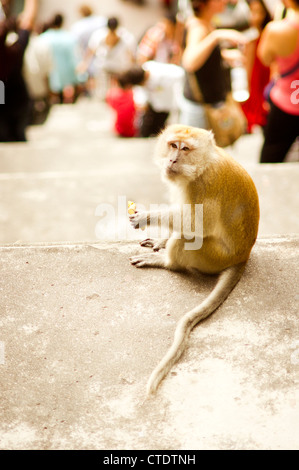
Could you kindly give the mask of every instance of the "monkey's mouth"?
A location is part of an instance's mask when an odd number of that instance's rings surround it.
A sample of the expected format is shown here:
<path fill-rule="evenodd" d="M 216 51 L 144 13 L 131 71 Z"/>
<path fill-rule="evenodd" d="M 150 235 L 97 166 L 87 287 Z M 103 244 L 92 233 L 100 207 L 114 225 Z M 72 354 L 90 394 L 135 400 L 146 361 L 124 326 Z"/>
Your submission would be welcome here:
<path fill-rule="evenodd" d="M 166 176 L 173 176 L 177 174 L 178 174 L 178 169 L 173 166 L 168 166 L 167 168 L 166 166 L 165 172 Z"/>

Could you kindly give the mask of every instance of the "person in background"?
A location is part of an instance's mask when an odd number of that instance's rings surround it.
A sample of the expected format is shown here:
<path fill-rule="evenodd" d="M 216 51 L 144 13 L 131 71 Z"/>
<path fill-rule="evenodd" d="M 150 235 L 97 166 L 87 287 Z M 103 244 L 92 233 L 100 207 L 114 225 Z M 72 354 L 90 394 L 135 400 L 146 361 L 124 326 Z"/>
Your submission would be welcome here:
<path fill-rule="evenodd" d="M 260 59 L 264 65 L 269 66 L 276 64 L 278 71 L 278 76 L 270 92 L 270 110 L 264 136 L 265 136 L 260 158 L 260 163 L 276 163 L 283 162 L 289 150 L 296 139 L 299 135 L 299 0 L 284 0 L 285 7 L 293 9 L 293 15 L 282 20 L 268 23 L 262 34 L 257 53 Z"/>
<path fill-rule="evenodd" d="M 226 0 L 193 0 L 192 4 L 194 15 L 187 23 L 187 27 L 186 46 L 183 53 L 182 60 L 182 64 L 186 72 L 186 77 L 183 95 L 180 104 L 180 112 L 181 110 L 180 123 L 188 125 L 207 129 L 207 125 L 203 103 L 208 103 L 214 105 L 224 101 L 230 89 L 229 76 L 229 70 L 225 65 L 222 54 L 222 50 L 220 46 L 223 41 L 233 46 L 243 45 L 246 43 L 246 39 L 240 32 L 229 29 L 215 29 L 213 23 L 213 19 L 217 13 L 221 13 L 224 9 L 226 5 Z M 199 88 L 201 92 L 202 100 L 197 100 L 195 88 Z"/>
<path fill-rule="evenodd" d="M 79 61 L 76 37 L 70 32 L 62 28 L 64 20 L 64 16 L 58 13 L 54 17 L 50 22 L 49 27 L 45 32 L 41 34 L 42 41 L 49 45 L 53 59 L 53 67 L 49 79 L 50 88 L 54 101 L 57 99 L 59 103 L 68 102 L 74 102 L 77 97 L 77 87 L 79 82 L 76 70 Z"/>
<path fill-rule="evenodd" d="M 29 43 L 24 56 L 23 74 L 32 103 L 32 113 L 31 124 L 42 124 L 47 118 L 50 108 L 50 92 L 49 79 L 53 66 L 53 60 L 51 48 L 46 42 L 42 40 L 40 34 L 44 31 L 45 25 L 36 25 L 33 33 L 30 38 Z"/>
<path fill-rule="evenodd" d="M 4 83 L 5 99 L 5 103 L 0 105 L 0 142 L 26 141 L 26 129 L 29 123 L 31 106 L 30 98 L 22 72 L 24 55 L 34 23 L 37 14 L 38 4 L 37 0 L 26 0 L 24 4 L 24 9 L 22 13 L 16 21 L 12 18 L 5 18 L 0 21 L 0 80 Z M 11 44 L 6 41 L 8 34 L 13 31 L 16 33 L 16 40 Z"/>
<path fill-rule="evenodd" d="M 156 136 L 164 127 L 172 112 L 176 112 L 178 107 L 177 96 L 181 94 L 181 90 L 184 76 L 184 72 L 182 68 L 174 64 L 168 64 L 152 61 L 148 61 L 141 66 L 137 65 L 130 70 L 133 85 L 142 87 L 145 95 L 143 105 L 141 104 L 142 100 L 139 101 L 139 106 L 144 107 L 144 111 L 140 119 L 139 132 L 139 137 L 145 137 Z"/>
<path fill-rule="evenodd" d="M 250 134 L 255 126 L 265 127 L 267 120 L 268 110 L 265 101 L 264 94 L 264 90 L 270 79 L 270 67 L 263 65 L 256 53 L 262 31 L 271 19 L 271 16 L 263 0 L 250 0 L 248 1 L 250 8 L 250 27 L 255 29 L 257 35 L 256 39 L 249 41 L 245 48 L 245 63 L 248 75 L 249 92 L 250 94 L 249 99 L 242 104 L 243 111 L 247 119 L 248 125 L 247 130 Z"/>
<path fill-rule="evenodd" d="M 81 18 L 72 25 L 71 31 L 77 39 L 82 57 L 84 56 L 88 47 L 88 43 L 91 36 L 94 32 L 98 30 L 107 26 L 107 18 L 103 16 L 94 14 L 93 9 L 89 6 L 84 4 L 80 6 L 79 11 Z"/>
<path fill-rule="evenodd" d="M 250 13 L 248 4 L 246 0 L 227 0 L 225 8 L 222 12 L 216 14 L 213 19 L 213 23 L 215 27 L 220 28 L 230 28 L 242 31 L 248 27 L 249 23 L 249 19 Z"/>
<path fill-rule="evenodd" d="M 137 63 L 142 64 L 147 61 L 152 60 L 164 63 L 173 63 L 179 66 L 182 51 L 177 35 L 179 26 L 176 19 L 176 15 L 170 13 L 166 15 L 153 26 L 148 29 L 139 43 L 136 57 Z"/>
<path fill-rule="evenodd" d="M 133 85 L 134 80 L 132 80 L 130 70 L 115 77 L 113 84 L 106 94 L 106 101 L 110 107 L 114 110 L 116 115 L 114 129 L 116 134 L 123 137 L 135 137 L 138 133 L 136 125 L 136 108 L 134 100 Z"/>
<path fill-rule="evenodd" d="M 88 49 L 84 59 L 79 66 L 78 71 L 82 73 L 88 72 L 90 81 L 92 82 L 92 88 L 96 90 L 97 82 L 100 82 L 101 88 L 105 91 L 101 92 L 105 95 L 110 86 L 111 77 L 125 71 L 135 63 L 136 51 L 137 44 L 134 36 L 125 28 L 119 25 L 119 20 L 115 17 L 110 17 L 107 23 L 107 27 L 99 29 L 92 34 L 88 44 Z"/>

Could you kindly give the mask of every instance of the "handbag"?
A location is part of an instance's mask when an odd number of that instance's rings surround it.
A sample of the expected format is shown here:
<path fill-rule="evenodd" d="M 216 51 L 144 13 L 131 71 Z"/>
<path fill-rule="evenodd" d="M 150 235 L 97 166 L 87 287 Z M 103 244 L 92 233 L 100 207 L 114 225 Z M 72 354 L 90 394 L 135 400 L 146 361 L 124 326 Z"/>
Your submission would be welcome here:
<path fill-rule="evenodd" d="M 220 103 L 212 104 L 205 103 L 197 80 L 195 74 L 188 74 L 189 86 L 190 84 L 194 99 L 203 106 L 205 113 L 208 126 L 213 131 L 216 143 L 219 147 L 225 147 L 233 144 L 239 137 L 245 133 L 247 125 L 247 121 L 245 116 L 239 103 L 234 100 L 231 92 L 227 93 L 225 101 Z"/>

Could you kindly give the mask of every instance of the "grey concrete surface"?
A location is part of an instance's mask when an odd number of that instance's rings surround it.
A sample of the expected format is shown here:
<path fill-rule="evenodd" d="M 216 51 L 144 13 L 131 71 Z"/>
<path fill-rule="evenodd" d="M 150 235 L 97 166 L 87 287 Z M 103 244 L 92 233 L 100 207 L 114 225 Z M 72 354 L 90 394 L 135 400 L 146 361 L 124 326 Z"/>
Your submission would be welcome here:
<path fill-rule="evenodd" d="M 24 144 L 0 144 L 0 243 L 93 240 L 97 240 L 98 236 L 96 232 L 99 220 L 96 214 L 97 208 L 103 204 L 111 204 L 117 215 L 119 197 L 124 196 L 148 207 L 152 204 L 168 202 L 168 195 L 160 178 L 159 172 L 152 160 L 155 143 L 155 139 L 124 139 L 115 137 L 112 131 L 113 116 L 103 102 L 83 100 L 74 106 L 66 105 L 54 107 L 45 125 L 33 127 L 28 131 L 29 142 Z M 229 151 L 251 174 L 259 193 L 261 210 L 260 235 L 299 233 L 298 209 L 299 205 L 298 183 L 299 179 L 299 166 L 297 162 L 290 162 L 278 165 L 258 165 L 259 152 L 263 139 L 260 134 L 242 137 Z"/>
<path fill-rule="evenodd" d="M 242 280 L 217 312 L 192 332 L 187 350 L 151 401 L 144 401 L 146 382 L 151 372 L 170 344 L 177 321 L 183 314 L 203 300 L 213 287 L 217 279 L 203 276 L 196 280 L 181 274 L 158 270 L 138 270 L 130 265 L 129 256 L 141 249 L 136 241 L 103 242 L 103 220 L 95 213 L 100 204 L 110 204 L 116 211 L 119 195 L 145 204 L 167 202 L 167 196 L 151 158 L 155 139 L 117 139 L 111 131 L 111 115 L 103 103 L 82 101 L 75 106 L 55 106 L 46 125 L 29 129 L 29 143 L 0 145 L 0 449 L 161 449 L 298 449 L 298 350 L 298 163 L 261 166 L 257 164 L 261 135 L 245 136 L 230 150 L 251 174 L 257 186 L 261 203 L 261 221 L 259 237 Z"/>
<path fill-rule="evenodd" d="M 183 314 L 203 300 L 216 282 L 215 278 L 203 276 L 196 280 L 185 275 L 156 269 L 135 269 L 128 261 L 130 254 L 142 249 L 134 242 L 100 244 L 48 244 L 0 247 L 0 284 L 0 370 L 1 376 L 0 449 L 126 449 L 131 450 L 244 449 L 298 449 L 298 368 L 299 364 L 298 321 L 298 238 L 287 236 L 258 240 L 244 275 L 225 303 L 208 319 L 192 331 L 187 350 L 162 384 L 154 398 L 144 402 L 146 382 L 151 372 L 170 344 L 177 321 Z"/>
<path fill-rule="evenodd" d="M 98 210 L 104 204 L 110 204 L 118 217 L 118 205 L 119 197 L 124 197 L 128 200 L 133 200 L 148 207 L 152 204 L 168 203 L 168 196 L 157 170 L 150 160 L 150 155 L 137 155 L 138 161 L 135 166 L 136 153 L 130 163 L 120 161 L 122 157 L 109 160 L 101 170 L 73 171 L 63 174 L 54 172 L 22 174 L 0 175 L 0 243 L 57 241 L 70 240 L 95 240 L 103 238 L 98 231 L 98 226 L 101 222 Z M 270 165 L 265 168 L 255 166 L 249 169 L 258 190 L 261 210 L 260 235 L 299 233 L 298 202 L 298 191 L 299 169 L 298 164 L 289 164 L 280 168 Z"/>

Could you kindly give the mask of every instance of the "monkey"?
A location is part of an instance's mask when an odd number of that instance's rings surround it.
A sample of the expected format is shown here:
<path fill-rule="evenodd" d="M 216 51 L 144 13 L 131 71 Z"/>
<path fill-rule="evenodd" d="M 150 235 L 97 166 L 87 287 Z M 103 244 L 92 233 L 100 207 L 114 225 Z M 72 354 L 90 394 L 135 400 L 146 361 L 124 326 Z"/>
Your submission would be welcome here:
<path fill-rule="evenodd" d="M 179 124 L 171 124 L 162 131 L 157 138 L 154 160 L 160 166 L 162 179 L 169 186 L 172 204 L 168 212 L 158 211 L 154 214 L 146 211 L 136 211 L 129 219 L 134 228 L 149 225 L 154 215 L 158 224 L 168 223 L 172 231 L 168 239 L 159 244 L 150 239 L 140 242 L 142 246 L 150 246 L 155 250 L 130 257 L 131 264 L 138 268 L 145 267 L 164 268 L 173 271 L 199 272 L 210 275 L 218 275 L 218 280 L 213 290 L 201 304 L 184 315 L 177 324 L 172 345 L 152 373 L 147 384 L 147 397 L 155 394 L 159 385 L 182 354 L 185 348 L 190 332 L 197 324 L 210 315 L 221 305 L 241 278 L 253 246 L 257 238 L 260 214 L 258 193 L 252 179 L 245 169 L 224 150 L 216 145 L 212 131 Z M 182 216 L 182 206 L 188 204 L 194 209 L 195 205 L 202 205 L 203 211 L 202 225 L 193 236 L 202 240 L 196 249 L 188 249 L 188 233 L 178 233 L 179 229 L 173 222 L 178 215 Z M 191 224 L 194 230 L 194 210 L 191 214 Z"/>

